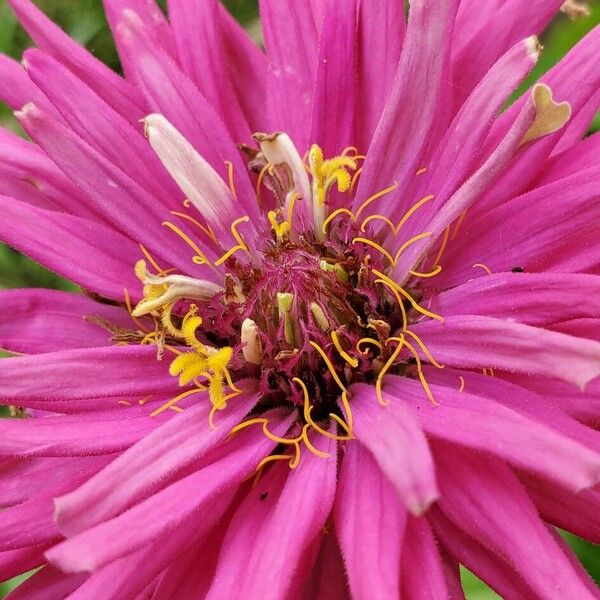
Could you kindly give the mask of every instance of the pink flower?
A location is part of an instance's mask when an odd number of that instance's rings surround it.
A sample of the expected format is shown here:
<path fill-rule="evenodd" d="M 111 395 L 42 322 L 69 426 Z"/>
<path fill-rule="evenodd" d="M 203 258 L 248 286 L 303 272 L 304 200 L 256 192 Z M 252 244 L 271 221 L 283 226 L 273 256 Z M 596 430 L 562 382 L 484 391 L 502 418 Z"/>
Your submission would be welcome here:
<path fill-rule="evenodd" d="M 0 581 L 48 563 L 15 592 L 13 598 L 411 598 L 462 598 L 457 565 L 462 562 L 506 598 L 598 598 L 593 584 L 548 523 L 600 543 L 600 439 L 595 429 L 600 422 L 599 136 L 582 139 L 600 101 L 600 29 L 596 29 L 509 110 L 499 111 L 532 69 L 541 50 L 534 37 L 559 10 L 562 0 L 494 2 L 484 11 L 475 0 L 413 0 L 406 24 L 402 1 L 261 0 L 266 53 L 256 47 L 215 0 L 171 0 L 169 22 L 150 0 L 104 0 L 126 75 L 119 78 L 61 32 L 28 0 L 8 0 L 39 49 L 26 51 L 23 69 L 5 57 L 0 61 L 0 94 L 15 110 L 32 143 L 3 131 L 0 138 L 1 238 L 84 288 L 83 296 L 35 289 L 1 293 L 0 345 L 22 356 L 0 361 L 0 399 L 29 417 L 0 422 Z"/>

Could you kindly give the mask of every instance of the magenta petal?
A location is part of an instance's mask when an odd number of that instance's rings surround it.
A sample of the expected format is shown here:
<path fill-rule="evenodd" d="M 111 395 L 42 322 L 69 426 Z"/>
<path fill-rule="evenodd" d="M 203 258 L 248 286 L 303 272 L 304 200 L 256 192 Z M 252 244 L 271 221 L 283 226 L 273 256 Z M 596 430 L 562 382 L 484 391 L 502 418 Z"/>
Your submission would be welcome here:
<path fill-rule="evenodd" d="M 32 189 L 36 189 L 43 193 L 52 203 L 62 211 L 86 218 L 94 218 L 94 213 L 85 207 L 80 192 L 64 174 L 40 148 L 7 130 L 0 129 L 0 173 L 7 175 L 26 182 L 34 182 L 35 186 L 28 185 Z"/>
<path fill-rule="evenodd" d="M 439 0 L 434 4 L 425 0 L 419 0 L 412 3 L 398 71 L 392 90 L 374 134 L 355 197 L 354 210 L 370 195 L 397 182 L 400 190 L 405 188 L 421 165 L 421 154 L 429 140 L 430 130 L 434 124 L 443 93 L 442 75 L 447 64 L 453 25 L 458 5 L 458 0 Z"/>
<path fill-rule="evenodd" d="M 449 596 L 439 549 L 426 519 L 422 518 L 409 517 L 403 542 L 402 571 L 401 582 L 402 598 L 409 600 L 426 600 L 436 598 L 444 598 L 448 597 L 455 600 L 454 596 Z"/>
<path fill-rule="evenodd" d="M 7 290 L 0 292 L 0 347 L 13 352 L 33 354 L 75 348 L 105 346 L 112 345 L 110 332 L 103 328 L 89 321 L 87 317 L 98 316 L 118 326 L 130 326 L 134 323 L 124 309 L 95 302 L 80 294 L 40 289 L 25 289 L 23 290 Z"/>
<path fill-rule="evenodd" d="M 55 409 L 68 411 L 70 402 L 79 403 L 86 400 L 103 399 L 105 409 L 118 409 L 118 399 L 139 399 L 155 394 L 163 396 L 171 392 L 178 393 L 177 382 L 168 374 L 168 364 L 156 361 L 156 348 L 147 346 L 122 346 L 116 347 L 68 350 L 46 354 L 12 358 L 0 361 L 0 397 L 4 403 L 47 410 Z"/>
<path fill-rule="evenodd" d="M 230 61 L 233 57 L 226 51 L 228 43 L 240 50 L 252 51 L 252 45 L 244 33 L 240 32 L 228 41 L 225 36 L 226 19 L 223 13 L 223 6 L 216 0 L 169 0 L 169 14 L 175 37 L 177 52 L 182 68 L 215 110 L 220 114 L 232 137 L 239 141 L 249 139 L 251 132 L 234 88 Z M 248 58 L 255 59 L 259 51 L 255 48 Z M 254 81 L 249 78 L 247 89 L 254 88 Z M 194 27 L 190 27 L 190 23 L 194 23 Z"/>
<path fill-rule="evenodd" d="M 398 501 L 397 492 L 381 471 L 369 451 L 358 443 L 354 441 L 347 444 L 340 472 L 334 511 L 334 519 L 353 598 L 386 600 L 400 596 L 400 558 L 403 534 L 407 516 L 406 510 Z M 414 560 L 414 547 L 410 545 L 406 549 Z"/>
<path fill-rule="evenodd" d="M 133 123 L 148 112 L 137 90 L 73 40 L 51 21 L 29 0 L 8 0 L 11 6 L 15 12 L 19 20 L 39 48 L 47 52 L 68 67 L 102 97 L 109 104 Z"/>
<path fill-rule="evenodd" d="M 218 520 L 229 503 L 222 500 L 231 497 L 232 492 L 242 479 L 250 474 L 258 462 L 270 451 L 273 443 L 258 429 L 244 431 L 224 448 L 223 457 L 199 470 L 165 487 L 150 497 L 112 519 L 107 520 L 68 539 L 46 553 L 49 560 L 64 571 L 73 572 L 94 571 L 118 559 L 132 554 L 160 536 L 175 535 L 183 539 L 201 526 L 207 532 Z M 127 536 L 120 535 L 125 530 L 130 531 Z M 164 506 L 170 506 L 169 512 L 165 513 Z"/>
<path fill-rule="evenodd" d="M 423 513 L 437 498 L 438 494 L 433 462 L 427 443 L 417 416 L 408 406 L 396 398 L 389 406 L 383 407 L 378 402 L 374 387 L 358 383 L 349 390 L 352 395 L 351 405 L 354 418 L 354 435 L 373 455 L 381 470 L 392 483 L 409 511 L 416 515 Z"/>
<path fill-rule="evenodd" d="M 468 95 L 498 58 L 513 44 L 529 36 L 539 34 L 556 14 L 562 3 L 561 0 L 531 0 L 525 3 L 518 0 L 505 0 L 497 10 L 489 8 L 485 12 L 486 22 L 477 30 L 470 28 L 475 34 L 453 54 L 452 66 L 454 105 L 459 107 Z M 458 46 L 465 37 L 456 39 Z M 479 8 L 471 7 L 472 11 L 479 11 Z"/>
<path fill-rule="evenodd" d="M 535 504 L 540 516 L 546 521 L 593 542 L 599 545 L 600 541 L 600 521 L 598 517 L 600 513 L 600 485 L 594 488 L 581 491 L 576 494 L 563 490 L 539 478 L 527 474 L 519 473 L 519 478 L 525 486 L 529 495 Z"/>
<path fill-rule="evenodd" d="M 132 266 L 139 255 L 139 248 L 132 241 L 116 231 L 100 223 L 58 212 L 41 209 L 7 197 L 0 197 L 3 215 L 0 221 L 0 239 L 52 270 L 91 291 L 106 297 L 122 301 L 125 288 L 129 289 L 134 300 L 139 292 L 139 283 L 134 274 Z M 70 235 L 63 235 L 66 230 Z"/>
<path fill-rule="evenodd" d="M 309 580 L 305 588 L 304 600 L 310 600 L 316 598 L 326 598 L 329 600 L 346 600 L 351 596 L 345 576 L 340 576 L 340 573 L 344 573 L 344 565 L 338 542 L 333 532 L 329 531 L 323 538 L 319 552 Z"/>
<path fill-rule="evenodd" d="M 425 342 L 436 359 L 443 364 L 465 368 L 494 368 L 556 378 L 576 385 L 583 389 L 591 380 L 600 375 L 600 343 L 521 324 L 483 316 L 468 315 L 446 317 L 443 323 L 432 320 L 416 324 L 413 329 Z"/>
<path fill-rule="evenodd" d="M 368 4 L 360 3 L 358 9 L 358 36 L 359 50 L 357 58 L 358 64 L 358 84 L 357 88 L 358 100 L 357 114 L 359 115 L 360 125 L 356 132 L 357 137 L 356 144 L 361 151 L 367 149 L 370 143 L 376 126 L 381 116 L 383 108 L 390 93 L 399 64 L 406 26 L 403 3 L 384 0 L 371 0 Z"/>
<path fill-rule="evenodd" d="M 86 575 L 74 574 L 67 575 L 50 566 L 46 566 L 30 577 L 9 594 L 6 596 L 7 600 L 38 600 L 41 598 L 66 598 L 80 586 L 86 579 Z"/>
<path fill-rule="evenodd" d="M 530 417 L 526 416 L 481 396 L 431 384 L 431 391 L 441 405 L 436 406 L 431 403 L 421 388 L 419 382 L 404 378 L 389 378 L 394 382 L 385 387 L 388 394 L 395 396 L 396 400 L 391 406 L 397 406 L 402 400 L 418 410 L 424 430 L 433 437 L 494 454 L 515 465 L 538 474 L 574 491 L 580 490 L 596 484 L 600 477 L 600 453 Z"/>
<path fill-rule="evenodd" d="M 170 205 L 174 208 L 180 208 L 180 193 L 164 169 L 142 134 L 143 127 L 138 123 L 136 128 L 98 96 L 95 92 L 58 62 L 42 52 L 35 50 L 30 50 L 25 52 L 25 58 L 29 75 L 62 114 L 69 127 L 80 137 L 109 160 L 120 167 L 127 175 L 166 206 Z"/>
<path fill-rule="evenodd" d="M 497 273 L 487 277 L 478 277 L 438 295 L 430 307 L 432 311 L 446 316 L 461 315 L 479 315 L 515 321 L 531 325 L 542 325 L 560 321 L 600 315 L 600 276 L 581 274 L 557 273 L 509 273 Z"/>
<path fill-rule="evenodd" d="M 291 584 L 290 571 L 303 568 L 299 561 L 303 553 L 319 536 L 332 507 L 335 490 L 336 464 L 336 443 L 322 436 L 311 441 L 321 451 L 331 455 L 326 459 L 304 451 L 298 468 L 290 471 L 287 463 L 277 465 L 252 489 L 233 517 L 224 540 L 214 581 L 206 599 L 211 600 L 234 597 L 272 599 L 284 598 Z M 252 577 L 240 577 L 240 565 L 244 565 L 244 572 L 252 573 Z M 260 499 L 266 490 L 267 496 Z"/>
<path fill-rule="evenodd" d="M 315 25 L 309 2 L 291 2 L 287 0 L 260 0 L 260 14 L 266 48 L 269 73 L 267 81 L 267 114 L 269 115 L 266 126 L 273 131 L 286 131 L 302 155 L 309 148 L 310 142 L 307 124 L 311 121 L 312 99 L 311 94 L 316 76 L 318 39 L 320 30 Z"/>
<path fill-rule="evenodd" d="M 560 547 L 555 542 L 538 516 L 534 506 L 511 470 L 500 462 L 449 445 L 435 443 L 435 453 L 441 492 L 439 507 L 449 519 L 478 541 L 511 565 L 536 594 L 543 598 L 565 597 L 594 598 L 574 570 Z"/>
<path fill-rule="evenodd" d="M 169 249 L 157 243 L 158 233 L 166 230 L 161 224 L 169 215 L 168 211 L 155 201 L 151 195 L 123 172 L 118 166 L 100 154 L 71 131 L 32 105 L 28 105 L 19 115 L 19 120 L 28 133 L 39 144 L 74 183 L 80 188 L 95 211 L 101 214 L 134 240 L 145 245 L 148 250 L 168 265 L 178 266 L 185 273 L 194 268 L 191 259 L 192 250 L 174 235 Z"/>
<path fill-rule="evenodd" d="M 348 146 L 353 145 L 356 139 L 355 128 L 356 119 L 357 83 L 356 63 L 357 47 L 357 20 L 358 2 L 354 0 L 344 0 L 341 7 L 339 2 L 328 2 L 326 5 L 321 33 L 312 111 L 312 122 L 310 132 L 310 142 L 318 144 L 322 147 L 326 156 L 334 156 L 339 154 Z"/>
<path fill-rule="evenodd" d="M 437 539 L 464 565 L 473 572 L 506 600 L 520 600 L 537 597 L 531 589 L 510 565 L 483 545 L 464 532 L 460 527 L 445 517 L 438 507 L 433 507 L 429 514 L 429 520 L 434 530 Z"/>
<path fill-rule="evenodd" d="M 233 426 L 242 420 L 244 415 L 250 411 L 256 401 L 256 395 L 250 392 L 236 398 L 222 416 L 216 416 L 217 430 L 211 430 L 208 423 L 210 403 L 204 394 L 196 399 L 197 405 L 185 410 L 183 414 L 173 417 L 163 425 L 152 432 L 112 462 L 96 476 L 72 492 L 56 499 L 56 516 L 63 532 L 73 535 L 113 517 L 134 504 L 150 496 L 171 481 L 197 467 L 207 452 L 222 442 Z"/>

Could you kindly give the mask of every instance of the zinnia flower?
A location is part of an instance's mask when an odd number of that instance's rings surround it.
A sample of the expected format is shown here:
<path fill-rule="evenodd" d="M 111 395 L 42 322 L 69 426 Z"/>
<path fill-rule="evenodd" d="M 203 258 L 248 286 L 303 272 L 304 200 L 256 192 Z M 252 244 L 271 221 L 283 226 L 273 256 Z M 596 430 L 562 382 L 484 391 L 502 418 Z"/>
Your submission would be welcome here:
<path fill-rule="evenodd" d="M 14 593 L 13 598 L 179 598 L 322 599 L 463 598 L 457 565 L 464 564 L 506 598 L 595 598 L 598 591 L 550 524 L 600 542 L 600 437 L 600 371 L 599 136 L 582 140 L 600 100 L 600 29 L 596 29 L 507 111 L 501 109 L 535 65 L 541 48 L 534 37 L 559 10 L 562 0 L 491 2 L 484 11 L 476 0 L 412 0 L 407 20 L 398 0 L 261 0 L 265 52 L 256 47 L 216 0 L 171 0 L 168 21 L 150 0 L 104 0 L 126 75 L 121 79 L 62 33 L 28 0 L 8 0 L 39 48 L 27 51 L 22 66 L 2 58 L 0 88 L 32 142 L 1 132 L 2 239 L 82 287 L 84 295 L 37 290 L 3 291 L 0 345 L 21 356 L 0 361 L 1 400 L 25 417 L 0 422 L 0 580 L 44 565 Z"/>

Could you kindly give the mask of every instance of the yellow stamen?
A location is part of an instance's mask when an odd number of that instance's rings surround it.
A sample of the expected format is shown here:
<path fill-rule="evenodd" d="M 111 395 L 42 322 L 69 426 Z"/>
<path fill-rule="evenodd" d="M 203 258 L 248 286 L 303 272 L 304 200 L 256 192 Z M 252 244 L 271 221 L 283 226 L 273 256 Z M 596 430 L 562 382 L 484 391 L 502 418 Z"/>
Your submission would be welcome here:
<path fill-rule="evenodd" d="M 427 347 L 424 343 L 419 336 L 412 331 L 406 330 L 404 333 L 411 336 L 418 344 L 420 346 L 430 363 L 434 365 L 437 369 L 443 369 L 445 365 L 442 365 L 434 359 L 432 355 Z"/>
<path fill-rule="evenodd" d="M 411 245 L 416 242 L 426 238 L 432 235 L 432 232 L 424 232 L 414 236 L 405 242 L 401 246 L 396 253 L 393 264 L 395 266 L 403 252 Z"/>
<path fill-rule="evenodd" d="M 388 338 L 391 340 L 398 341 L 398 343 L 392 354 L 387 361 L 379 373 L 376 382 L 376 395 L 379 402 L 383 407 L 389 404 L 389 400 L 385 400 L 382 395 L 382 383 L 384 377 L 397 359 L 405 342 L 403 335 L 401 338 Z"/>
<path fill-rule="evenodd" d="M 337 331 L 331 331 L 331 337 L 332 341 L 336 349 L 340 355 L 351 367 L 356 368 L 360 362 L 355 358 L 351 357 L 347 352 L 345 352 L 340 343 L 339 338 Z"/>
<path fill-rule="evenodd" d="M 234 179 L 234 167 L 232 162 L 227 160 L 223 162 L 227 165 L 228 171 L 228 180 L 230 189 L 232 193 L 234 199 L 237 199 L 236 188 L 235 190 Z"/>
<path fill-rule="evenodd" d="M 358 219 L 360 215 L 371 203 L 380 198 L 392 192 L 397 189 L 399 183 L 395 182 L 392 185 L 374 194 L 365 200 L 358 209 L 355 214 L 355 218 Z"/>
<path fill-rule="evenodd" d="M 447 226 L 444 231 L 444 233 L 441 244 L 435 259 L 433 263 L 434 265 L 438 265 L 442 257 L 449 239 L 450 231 L 450 226 Z"/>
<path fill-rule="evenodd" d="M 262 199 L 262 181 L 267 171 L 271 169 L 272 165 L 268 162 L 261 170 L 257 178 L 256 187 L 256 194 L 259 204 L 261 203 Z"/>
<path fill-rule="evenodd" d="M 155 259 L 154 259 L 144 245 L 140 243 L 139 246 L 142 252 L 152 266 L 157 270 L 160 275 L 164 276 L 168 273 L 159 266 Z"/>
<path fill-rule="evenodd" d="M 356 350 L 362 354 L 368 354 L 368 352 L 361 349 L 362 345 L 367 343 L 372 344 L 379 348 L 381 351 L 382 345 L 378 340 L 369 337 L 365 337 L 358 340 L 356 344 Z"/>
<path fill-rule="evenodd" d="M 419 379 L 424 390 L 429 399 L 435 406 L 439 406 L 439 403 L 434 398 L 428 383 L 426 379 L 422 370 L 422 363 L 420 358 L 415 348 L 408 342 L 404 338 L 404 344 L 410 351 L 413 355 L 417 364 L 417 368 Z M 399 338 L 389 338 L 389 340 L 399 340 Z"/>
<path fill-rule="evenodd" d="M 403 325 L 403 331 L 406 331 L 408 324 L 408 319 L 406 309 L 402 300 L 396 288 L 387 281 L 383 279 L 377 279 L 374 283 L 380 283 L 386 286 L 389 291 L 395 296 L 398 306 L 401 312 Z"/>
<path fill-rule="evenodd" d="M 361 232 L 365 232 L 367 226 L 369 222 L 376 220 L 380 220 L 384 222 L 389 226 L 394 236 L 396 231 L 394 223 L 387 217 L 383 215 L 378 214 L 374 214 L 365 218 L 362 223 L 360 228 Z"/>
<path fill-rule="evenodd" d="M 427 195 L 412 206 L 405 214 L 397 225 L 396 228 L 396 235 L 402 227 L 415 212 L 425 204 L 436 197 L 433 195 Z"/>
<path fill-rule="evenodd" d="M 225 262 L 228 258 L 238 251 L 241 250 L 246 252 L 250 254 L 249 250 L 246 244 L 242 235 L 237 231 L 236 227 L 241 223 L 245 223 L 250 221 L 249 216 L 243 216 L 233 221 L 230 227 L 231 232 L 238 244 L 229 250 L 220 258 L 215 262 L 215 266 L 218 266 Z"/>
<path fill-rule="evenodd" d="M 465 380 L 463 376 L 459 376 L 460 383 L 459 392 L 463 392 L 465 388 Z"/>
<path fill-rule="evenodd" d="M 468 209 L 464 211 L 460 214 L 460 215 L 456 222 L 456 224 L 454 230 L 452 234 L 452 240 L 456 239 L 457 235 L 466 216 L 468 211 Z"/>
<path fill-rule="evenodd" d="M 193 390 L 188 390 L 176 396 L 170 400 L 154 411 L 150 415 L 151 417 L 155 417 L 162 413 L 181 400 L 192 395 L 196 394 L 200 392 L 205 392 L 205 389 L 191 389 Z"/>
<path fill-rule="evenodd" d="M 425 167 L 420 167 L 416 173 L 417 176 L 424 174 L 427 170 L 427 168 Z"/>
<path fill-rule="evenodd" d="M 423 278 L 430 278 L 436 276 L 442 271 L 442 267 L 438 264 L 432 271 L 425 273 L 413 270 L 409 271 L 412 276 Z"/>
<path fill-rule="evenodd" d="M 280 223 L 278 219 L 281 217 L 281 210 L 270 210 L 267 215 L 273 231 L 276 235 L 278 242 L 280 243 L 289 235 L 290 229 L 290 224 L 287 220 Z"/>
<path fill-rule="evenodd" d="M 218 242 L 216 236 L 212 229 L 208 226 L 203 225 L 196 219 L 184 213 L 176 211 L 170 211 L 171 215 L 177 216 L 186 220 L 194 224 L 198 228 L 214 242 Z"/>
<path fill-rule="evenodd" d="M 309 341 L 311 346 L 318 351 L 325 363 L 334 380 L 343 392 L 346 392 L 346 388 L 340 379 L 333 365 L 325 352 L 318 344 L 313 341 Z"/>
<path fill-rule="evenodd" d="M 350 189 L 353 191 L 355 190 L 358 179 L 363 171 L 363 167 L 360 167 L 360 168 L 356 170 L 352 178 Z"/>
<path fill-rule="evenodd" d="M 328 226 L 335 218 L 341 214 L 347 214 L 353 221 L 357 221 L 355 215 L 349 209 L 345 208 L 339 208 L 334 211 L 327 217 L 323 223 L 322 228 L 322 232 L 325 234 L 327 231 Z"/>
<path fill-rule="evenodd" d="M 161 224 L 166 227 L 167 227 L 175 233 L 182 239 L 194 250 L 196 254 L 192 258 L 192 263 L 200 265 L 204 264 L 212 266 L 202 251 L 194 241 L 188 236 L 177 226 L 169 221 L 166 221 Z"/>
<path fill-rule="evenodd" d="M 387 258 L 392 266 L 395 264 L 393 256 L 383 247 L 372 240 L 362 237 L 355 237 L 352 241 L 353 244 L 359 242 L 368 245 L 372 247 L 378 251 Z"/>
<path fill-rule="evenodd" d="M 394 281 L 376 269 L 372 269 L 372 272 L 398 291 L 401 295 L 407 299 L 413 308 L 425 316 L 438 320 L 443 323 L 444 321 L 443 317 L 426 309 L 418 304 L 412 297 L 412 296 Z"/>
<path fill-rule="evenodd" d="M 287 216 L 286 220 L 291 229 L 293 214 L 296 202 L 301 199 L 301 195 L 297 192 L 293 192 L 290 198 L 288 203 Z"/>

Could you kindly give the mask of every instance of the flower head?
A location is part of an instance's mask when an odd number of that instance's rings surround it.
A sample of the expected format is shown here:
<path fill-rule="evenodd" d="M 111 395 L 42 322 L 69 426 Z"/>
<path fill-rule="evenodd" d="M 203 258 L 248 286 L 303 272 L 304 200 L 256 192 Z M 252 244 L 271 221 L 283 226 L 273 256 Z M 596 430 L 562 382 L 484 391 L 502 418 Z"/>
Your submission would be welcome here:
<path fill-rule="evenodd" d="M 598 29 L 589 34 L 564 60 L 503 113 L 501 108 L 534 67 L 541 49 L 535 37 L 563 3 L 507 3 L 484 15 L 468 0 L 412 1 L 407 20 L 401 2 L 315 2 L 261 1 L 266 51 L 256 48 L 215 0 L 172 0 L 168 21 L 152 2 L 105 0 L 126 76 L 116 76 L 55 28 L 28 0 L 9 0 L 40 49 L 26 52 L 24 70 L 6 62 L 15 89 L 0 89 L 33 143 L 2 133 L 0 168 L 7 178 L 0 235 L 17 248 L 81 285 L 86 295 L 30 290 L 4 293 L 0 345 L 23 355 L 0 362 L 2 400 L 21 410 L 25 418 L 1 422 L 0 569 L 5 577 L 46 565 L 23 585 L 24 593 L 80 597 L 339 598 L 453 597 L 459 588 L 458 563 L 466 565 L 505 597 L 594 597 L 590 581 L 572 562 L 548 522 L 597 541 L 600 473 L 598 389 L 600 366 L 596 135 L 582 141 L 600 90 Z"/>

